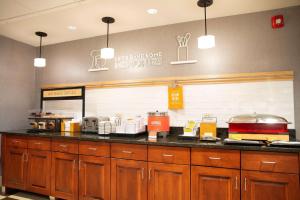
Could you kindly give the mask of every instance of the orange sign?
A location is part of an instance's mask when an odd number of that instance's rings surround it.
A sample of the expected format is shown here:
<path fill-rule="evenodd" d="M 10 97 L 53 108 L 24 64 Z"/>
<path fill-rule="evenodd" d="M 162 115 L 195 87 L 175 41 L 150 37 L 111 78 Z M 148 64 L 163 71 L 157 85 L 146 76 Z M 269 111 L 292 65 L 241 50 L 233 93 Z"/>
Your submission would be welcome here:
<path fill-rule="evenodd" d="M 178 86 L 174 87 L 169 87 L 168 90 L 168 108 L 174 110 L 183 109 L 183 87 L 181 86 Z"/>

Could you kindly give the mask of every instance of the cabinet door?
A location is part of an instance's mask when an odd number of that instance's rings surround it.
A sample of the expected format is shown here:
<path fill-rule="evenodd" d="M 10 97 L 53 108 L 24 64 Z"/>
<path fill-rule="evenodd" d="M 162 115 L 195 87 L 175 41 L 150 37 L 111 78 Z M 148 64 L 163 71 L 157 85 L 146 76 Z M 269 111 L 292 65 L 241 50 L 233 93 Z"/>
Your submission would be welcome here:
<path fill-rule="evenodd" d="M 33 192 L 45 195 L 49 195 L 50 193 L 50 187 L 51 159 L 51 152 L 47 151 L 35 150 L 28 150 L 28 167 L 27 186 L 27 190 Z"/>
<path fill-rule="evenodd" d="M 53 152 L 52 155 L 52 159 L 51 182 L 51 196 L 52 196 L 64 199 L 73 200 L 77 200 L 78 198 L 78 155 L 71 154 L 65 153 Z"/>
<path fill-rule="evenodd" d="M 116 159 L 111 159 L 111 200 L 147 200 L 147 162 L 141 161 L 130 160 Z"/>
<path fill-rule="evenodd" d="M 166 163 L 156 163 L 148 162 L 149 178 L 149 186 L 148 199 L 151 200 L 190 200 L 190 166 L 188 165 L 164 164 Z"/>
<path fill-rule="evenodd" d="M 240 200 L 240 170 L 230 169 L 218 168 L 208 167 L 192 166 L 191 179 L 191 199 L 194 200 Z"/>
<path fill-rule="evenodd" d="M 299 176 L 295 174 L 290 174 L 270 173 L 250 171 L 243 170 L 242 173 L 242 185 L 243 195 L 242 193 L 243 200 L 268 200 L 266 199 L 275 200 L 299 200 Z"/>
<path fill-rule="evenodd" d="M 17 189 L 25 190 L 26 186 L 27 170 L 27 149 L 19 148 L 13 148 L 7 147 L 6 151 L 4 166 L 4 171 L 5 175 L 4 186 L 9 187 Z"/>
<path fill-rule="evenodd" d="M 79 163 L 79 199 L 84 200 L 97 199 L 106 200 L 110 200 L 110 158 L 97 157 L 93 156 L 80 156 Z"/>

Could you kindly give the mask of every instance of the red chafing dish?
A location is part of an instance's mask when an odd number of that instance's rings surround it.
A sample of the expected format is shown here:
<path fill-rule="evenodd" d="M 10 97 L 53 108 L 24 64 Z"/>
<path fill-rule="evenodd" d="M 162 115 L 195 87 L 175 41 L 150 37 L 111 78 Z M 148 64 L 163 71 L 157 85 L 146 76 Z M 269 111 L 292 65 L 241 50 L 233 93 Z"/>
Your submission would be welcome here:
<path fill-rule="evenodd" d="M 232 117 L 229 121 L 229 133 L 248 133 L 267 134 L 277 134 L 288 133 L 288 125 L 289 123 L 285 118 L 273 115 L 261 114 L 252 114 L 248 115 L 240 115 Z"/>

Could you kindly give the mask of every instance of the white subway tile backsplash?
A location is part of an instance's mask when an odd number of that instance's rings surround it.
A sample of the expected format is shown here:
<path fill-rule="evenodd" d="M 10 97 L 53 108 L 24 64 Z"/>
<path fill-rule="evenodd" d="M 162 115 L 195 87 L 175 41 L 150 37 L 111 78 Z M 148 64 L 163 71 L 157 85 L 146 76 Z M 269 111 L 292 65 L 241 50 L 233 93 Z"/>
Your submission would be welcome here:
<path fill-rule="evenodd" d="M 295 128 L 294 111 L 293 81 L 272 81 L 268 82 L 260 82 L 242 83 L 222 84 L 200 85 L 184 85 L 184 109 L 176 111 L 168 110 L 168 90 L 167 86 L 138 87 L 124 88 L 98 89 L 88 89 L 86 92 L 86 116 L 113 116 L 118 113 L 126 117 L 141 115 L 147 120 L 147 112 L 159 110 L 160 111 L 168 111 L 170 116 L 172 126 L 183 126 L 187 120 L 201 120 L 203 114 L 208 113 L 218 117 L 218 127 L 227 127 L 227 122 L 229 118 L 235 115 L 258 112 L 256 113 L 274 114 L 284 117 L 292 123 L 288 128 Z M 60 108 L 64 105 L 56 106 L 54 108 Z"/>

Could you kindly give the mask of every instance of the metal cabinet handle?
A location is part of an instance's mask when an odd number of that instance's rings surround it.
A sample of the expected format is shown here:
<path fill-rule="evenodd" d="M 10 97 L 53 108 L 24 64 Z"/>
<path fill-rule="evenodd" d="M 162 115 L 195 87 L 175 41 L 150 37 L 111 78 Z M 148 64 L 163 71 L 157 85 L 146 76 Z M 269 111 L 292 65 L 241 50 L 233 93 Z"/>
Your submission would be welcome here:
<path fill-rule="evenodd" d="M 73 163 L 73 169 L 76 169 L 76 160 L 74 160 Z"/>
<path fill-rule="evenodd" d="M 272 161 L 262 161 L 263 164 L 276 164 L 276 162 Z"/>
<path fill-rule="evenodd" d="M 22 161 L 25 162 L 26 162 L 26 153 L 23 153 L 22 156 Z"/>
<path fill-rule="evenodd" d="M 15 144 L 19 144 L 21 142 L 17 140 L 13 140 L 14 145 Z"/>
<path fill-rule="evenodd" d="M 221 160 L 221 158 L 219 157 L 209 157 L 210 160 Z"/>
<path fill-rule="evenodd" d="M 164 157 L 173 157 L 175 155 L 167 154 L 163 154 Z"/>
<path fill-rule="evenodd" d="M 248 179 L 244 178 L 244 191 L 247 191 L 247 180 Z"/>
<path fill-rule="evenodd" d="M 132 154 L 134 152 L 124 150 L 121 152 L 128 154 Z"/>
<path fill-rule="evenodd" d="M 36 142 L 35 145 L 41 145 L 41 143 L 40 142 Z"/>
<path fill-rule="evenodd" d="M 79 160 L 79 169 L 81 169 L 81 162 L 83 161 Z"/>
<path fill-rule="evenodd" d="M 96 151 L 97 149 L 98 148 L 90 147 L 87 149 L 91 150 Z"/>
<path fill-rule="evenodd" d="M 236 175 L 235 180 L 235 189 L 238 190 L 238 177 Z"/>
<path fill-rule="evenodd" d="M 28 154 L 27 153 L 23 153 L 22 158 L 23 162 L 28 162 Z"/>
<path fill-rule="evenodd" d="M 142 180 L 144 180 L 144 168 L 142 168 L 141 173 Z"/>
<path fill-rule="evenodd" d="M 151 179 L 151 167 L 149 170 L 148 176 L 149 182 Z"/>
<path fill-rule="evenodd" d="M 58 146 L 65 148 L 67 147 L 67 145 L 61 144 Z"/>

